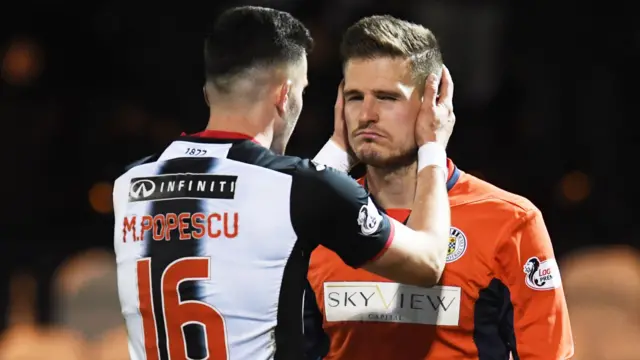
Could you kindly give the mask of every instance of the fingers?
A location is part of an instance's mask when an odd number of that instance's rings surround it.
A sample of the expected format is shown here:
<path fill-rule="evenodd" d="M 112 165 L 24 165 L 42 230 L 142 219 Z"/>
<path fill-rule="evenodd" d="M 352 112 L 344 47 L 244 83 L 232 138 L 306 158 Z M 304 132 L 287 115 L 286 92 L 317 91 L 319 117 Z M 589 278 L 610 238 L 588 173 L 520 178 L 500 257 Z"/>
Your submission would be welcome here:
<path fill-rule="evenodd" d="M 335 104 L 335 108 L 338 109 L 342 109 L 344 104 L 344 97 L 343 93 L 344 83 L 344 78 L 340 83 L 338 88 L 336 101 Z"/>
<path fill-rule="evenodd" d="M 434 74 L 429 74 L 426 80 L 425 84 L 425 88 L 422 106 L 424 109 L 434 107 L 436 106 L 437 91 L 438 83 L 437 76 Z"/>
<path fill-rule="evenodd" d="M 448 108 L 452 108 L 453 102 L 453 96 L 454 86 L 452 78 L 450 73 L 447 67 L 443 65 L 441 84 L 441 91 L 440 96 L 438 101 L 438 105 L 444 105 L 448 107 Z"/>

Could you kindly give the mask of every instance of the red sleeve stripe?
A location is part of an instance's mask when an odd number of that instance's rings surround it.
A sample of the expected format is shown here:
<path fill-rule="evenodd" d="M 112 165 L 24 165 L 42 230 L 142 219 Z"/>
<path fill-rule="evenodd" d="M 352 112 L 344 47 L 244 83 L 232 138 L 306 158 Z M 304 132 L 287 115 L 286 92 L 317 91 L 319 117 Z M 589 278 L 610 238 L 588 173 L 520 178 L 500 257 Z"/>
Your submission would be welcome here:
<path fill-rule="evenodd" d="M 395 233 L 395 226 L 393 222 L 389 218 L 390 228 L 388 238 L 384 246 L 379 252 L 377 255 L 373 257 L 370 261 L 374 261 L 380 258 L 388 249 L 391 245 L 393 241 Z"/>

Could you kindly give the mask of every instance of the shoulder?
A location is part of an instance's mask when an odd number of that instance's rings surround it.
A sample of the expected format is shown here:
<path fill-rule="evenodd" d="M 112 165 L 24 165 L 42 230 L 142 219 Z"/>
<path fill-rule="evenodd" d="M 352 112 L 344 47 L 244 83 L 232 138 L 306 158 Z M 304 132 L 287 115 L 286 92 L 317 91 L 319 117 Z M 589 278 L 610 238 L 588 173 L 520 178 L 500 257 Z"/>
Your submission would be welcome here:
<path fill-rule="evenodd" d="M 355 192 L 361 187 L 356 181 L 347 174 L 308 159 L 303 159 L 291 156 L 280 156 L 272 154 L 263 159 L 259 165 L 266 167 L 272 170 L 288 174 L 292 176 L 294 184 L 301 188 L 314 191 L 320 194 L 328 190 L 344 195 Z"/>
<path fill-rule="evenodd" d="M 270 150 L 254 143 L 247 141 L 233 147 L 229 153 L 229 159 L 279 172 L 285 173 L 296 177 L 305 178 L 312 178 L 317 177 L 321 171 L 325 170 L 325 166 L 316 163 L 311 160 L 293 156 L 275 154 Z"/>
<path fill-rule="evenodd" d="M 483 213 L 489 218 L 498 218 L 502 223 L 512 221 L 517 222 L 540 215 L 540 211 L 530 200 L 525 197 L 506 190 L 488 182 L 467 173 L 463 173 L 460 180 L 450 192 L 450 196 L 452 209 L 458 207 L 462 207 Z"/>
<path fill-rule="evenodd" d="M 157 154 L 152 154 L 144 157 L 133 162 L 127 165 L 124 170 L 126 172 L 138 166 L 157 161 L 159 157 L 159 154 L 155 153 Z"/>
<path fill-rule="evenodd" d="M 149 168 L 154 166 L 158 159 L 159 154 L 153 154 L 133 162 L 128 165 L 123 169 L 124 171 L 114 180 L 113 187 L 113 194 L 112 192 L 113 200 L 114 210 L 118 209 L 119 205 L 125 201 L 124 199 L 128 198 L 130 186 L 132 185 L 132 181 L 139 177 L 149 176 L 150 174 Z"/>
<path fill-rule="evenodd" d="M 122 172 L 116 179 L 114 183 L 120 183 L 129 179 L 136 173 L 140 173 L 141 169 L 145 167 L 145 165 L 155 163 L 159 160 L 160 153 L 156 153 L 144 157 L 140 159 L 136 160 L 125 166 Z"/>
<path fill-rule="evenodd" d="M 452 197 L 452 222 L 455 226 L 473 236 L 478 236 L 483 238 L 482 246 L 485 246 L 496 254 L 497 261 L 507 267 L 519 264 L 521 260 L 517 256 L 510 260 L 514 251 L 522 256 L 542 256 L 538 254 L 553 254 L 551 239 L 540 210 L 527 198 L 501 188 L 481 179 L 464 173 L 459 182 L 453 190 L 455 191 Z"/>

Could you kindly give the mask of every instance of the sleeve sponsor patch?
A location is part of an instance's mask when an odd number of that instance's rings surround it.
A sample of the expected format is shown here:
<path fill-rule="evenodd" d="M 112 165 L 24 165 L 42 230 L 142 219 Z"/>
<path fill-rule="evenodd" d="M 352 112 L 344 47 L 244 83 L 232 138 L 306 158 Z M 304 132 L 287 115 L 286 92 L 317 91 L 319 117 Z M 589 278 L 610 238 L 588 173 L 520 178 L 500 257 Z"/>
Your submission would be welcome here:
<path fill-rule="evenodd" d="M 536 257 L 530 257 L 527 261 L 523 268 L 524 273 L 526 274 L 525 278 L 525 282 L 528 287 L 534 290 L 552 290 L 561 287 L 561 279 L 559 269 L 556 260 L 552 258 L 542 261 Z"/>
<path fill-rule="evenodd" d="M 379 229 L 382 222 L 382 216 L 373 202 L 369 196 L 368 203 L 360 208 L 357 221 L 358 225 L 360 225 L 360 230 L 363 235 L 368 236 L 373 234 Z"/>

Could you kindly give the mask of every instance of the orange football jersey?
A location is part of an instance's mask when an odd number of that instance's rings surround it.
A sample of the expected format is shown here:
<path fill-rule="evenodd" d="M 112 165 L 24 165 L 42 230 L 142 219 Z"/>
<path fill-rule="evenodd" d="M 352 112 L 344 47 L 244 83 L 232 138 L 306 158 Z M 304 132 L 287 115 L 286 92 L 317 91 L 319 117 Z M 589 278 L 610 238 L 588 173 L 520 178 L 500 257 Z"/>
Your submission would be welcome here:
<path fill-rule="evenodd" d="M 308 276 L 311 289 L 308 300 L 315 300 L 324 335 L 330 340 L 326 359 L 353 360 L 392 359 L 412 360 L 491 359 L 538 359 L 550 360 L 571 358 L 573 351 L 573 341 L 560 275 L 548 233 L 539 210 L 525 198 L 509 193 L 458 169 L 450 162 L 449 194 L 452 219 L 447 263 L 439 287 L 425 288 L 397 284 L 361 269 L 354 269 L 346 265 L 332 252 L 320 246 L 312 253 Z M 411 212 L 407 209 L 387 209 L 388 215 L 404 223 Z M 313 342 L 313 332 L 307 331 L 308 342 Z"/>

